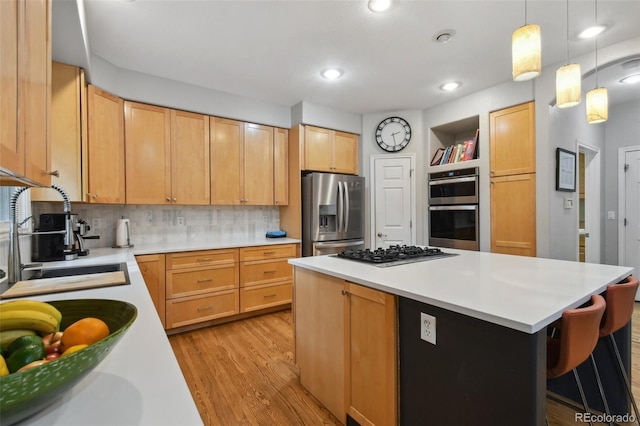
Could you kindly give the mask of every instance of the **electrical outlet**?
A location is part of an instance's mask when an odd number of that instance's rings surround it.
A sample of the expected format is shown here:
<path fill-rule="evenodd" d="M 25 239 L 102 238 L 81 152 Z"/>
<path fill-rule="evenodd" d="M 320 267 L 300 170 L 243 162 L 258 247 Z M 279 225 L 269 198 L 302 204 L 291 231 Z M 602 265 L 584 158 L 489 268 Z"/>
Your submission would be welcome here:
<path fill-rule="evenodd" d="M 184 226 L 184 217 L 180 216 L 177 217 L 177 222 L 178 226 Z"/>
<path fill-rule="evenodd" d="M 94 231 L 100 229 L 101 229 L 101 219 L 99 218 L 93 218 L 92 220 L 91 227 Z"/>
<path fill-rule="evenodd" d="M 433 344 L 436 345 L 436 317 L 421 312 L 421 327 L 420 325 L 421 333 L 421 339 Z"/>
<path fill-rule="evenodd" d="M 263 223 L 266 224 L 268 223 L 268 216 L 264 215 L 263 218 Z"/>

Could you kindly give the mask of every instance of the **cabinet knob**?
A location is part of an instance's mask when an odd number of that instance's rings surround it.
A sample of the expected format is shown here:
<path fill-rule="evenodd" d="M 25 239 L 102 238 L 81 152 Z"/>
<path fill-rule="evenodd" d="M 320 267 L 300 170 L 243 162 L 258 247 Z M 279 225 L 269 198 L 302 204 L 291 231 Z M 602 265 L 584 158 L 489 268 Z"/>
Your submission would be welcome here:
<path fill-rule="evenodd" d="M 47 173 L 52 176 L 59 177 L 59 171 L 57 170 Z"/>
<path fill-rule="evenodd" d="M 167 202 L 171 202 L 171 200 L 168 196 L 166 199 Z"/>
<path fill-rule="evenodd" d="M 341 289 L 341 294 L 344 296 L 349 295 L 349 292 L 347 290 L 343 289 L 342 291 Z"/>
<path fill-rule="evenodd" d="M 176 201 L 177 203 L 177 199 L 175 196 L 173 199 L 174 204 Z"/>
<path fill-rule="evenodd" d="M 98 198 L 98 194 L 87 194 L 91 196 L 91 198 L 96 199 Z"/>

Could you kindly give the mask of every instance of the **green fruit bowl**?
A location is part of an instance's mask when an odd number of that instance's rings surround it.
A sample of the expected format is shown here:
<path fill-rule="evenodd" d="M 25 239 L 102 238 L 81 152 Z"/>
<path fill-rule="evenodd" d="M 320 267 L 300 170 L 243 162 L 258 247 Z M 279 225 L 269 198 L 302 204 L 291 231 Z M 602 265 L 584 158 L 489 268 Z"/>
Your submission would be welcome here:
<path fill-rule="evenodd" d="M 132 324 L 137 316 L 137 307 L 124 301 L 100 299 L 80 299 L 75 300 L 50 301 L 62 314 L 61 331 L 80 318 L 93 317 L 101 319 L 109 326 L 110 334 L 103 339 L 79 351 L 58 359 L 22 372 L 10 374 L 0 378 L 0 417 L 3 426 L 13 424 L 38 412 L 50 405 L 95 368 L 108 354 Z"/>

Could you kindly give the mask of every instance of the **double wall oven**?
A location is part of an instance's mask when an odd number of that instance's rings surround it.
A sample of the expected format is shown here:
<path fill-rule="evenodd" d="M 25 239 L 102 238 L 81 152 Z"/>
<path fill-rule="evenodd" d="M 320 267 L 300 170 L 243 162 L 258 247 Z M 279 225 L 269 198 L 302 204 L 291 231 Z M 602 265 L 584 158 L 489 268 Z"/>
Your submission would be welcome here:
<path fill-rule="evenodd" d="M 429 244 L 434 246 L 473 250 L 479 250 L 479 184 L 478 167 L 431 173 L 430 172 L 428 185 L 429 197 Z"/>

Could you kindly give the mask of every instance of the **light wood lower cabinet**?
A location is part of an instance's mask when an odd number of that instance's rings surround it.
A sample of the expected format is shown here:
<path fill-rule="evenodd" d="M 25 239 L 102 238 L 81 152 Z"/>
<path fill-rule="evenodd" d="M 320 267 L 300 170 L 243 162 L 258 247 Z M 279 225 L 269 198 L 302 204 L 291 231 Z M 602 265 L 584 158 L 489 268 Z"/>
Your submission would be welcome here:
<path fill-rule="evenodd" d="M 170 330 L 235 316 L 239 318 L 250 316 L 252 312 L 268 309 L 275 310 L 281 306 L 285 308 L 291 305 L 293 274 L 287 259 L 298 256 L 298 244 L 273 245 L 226 249 L 205 250 L 135 256 L 155 306 L 166 330 Z"/>
<path fill-rule="evenodd" d="M 362 425 L 397 425 L 397 325 L 395 296 L 312 271 L 296 268 L 294 289 L 295 307 L 295 339 L 296 361 L 300 368 L 300 379 L 303 386 L 340 420 L 346 424 L 347 414 Z"/>
<path fill-rule="evenodd" d="M 166 266 L 166 328 L 170 329 L 194 324 L 236 314 L 239 310 L 238 283 L 238 249 L 223 249 L 167 254 Z"/>
<path fill-rule="evenodd" d="M 166 300 L 165 279 L 165 254 L 153 254 L 151 255 L 142 255 L 136 256 L 136 260 L 148 290 L 150 294 L 164 328 L 165 324 L 165 304 Z"/>
<path fill-rule="evenodd" d="M 288 259 L 296 256 L 296 247 L 293 244 L 240 248 L 240 312 L 247 312 L 292 303 L 292 287 L 293 277 L 292 266 L 288 263 Z"/>

